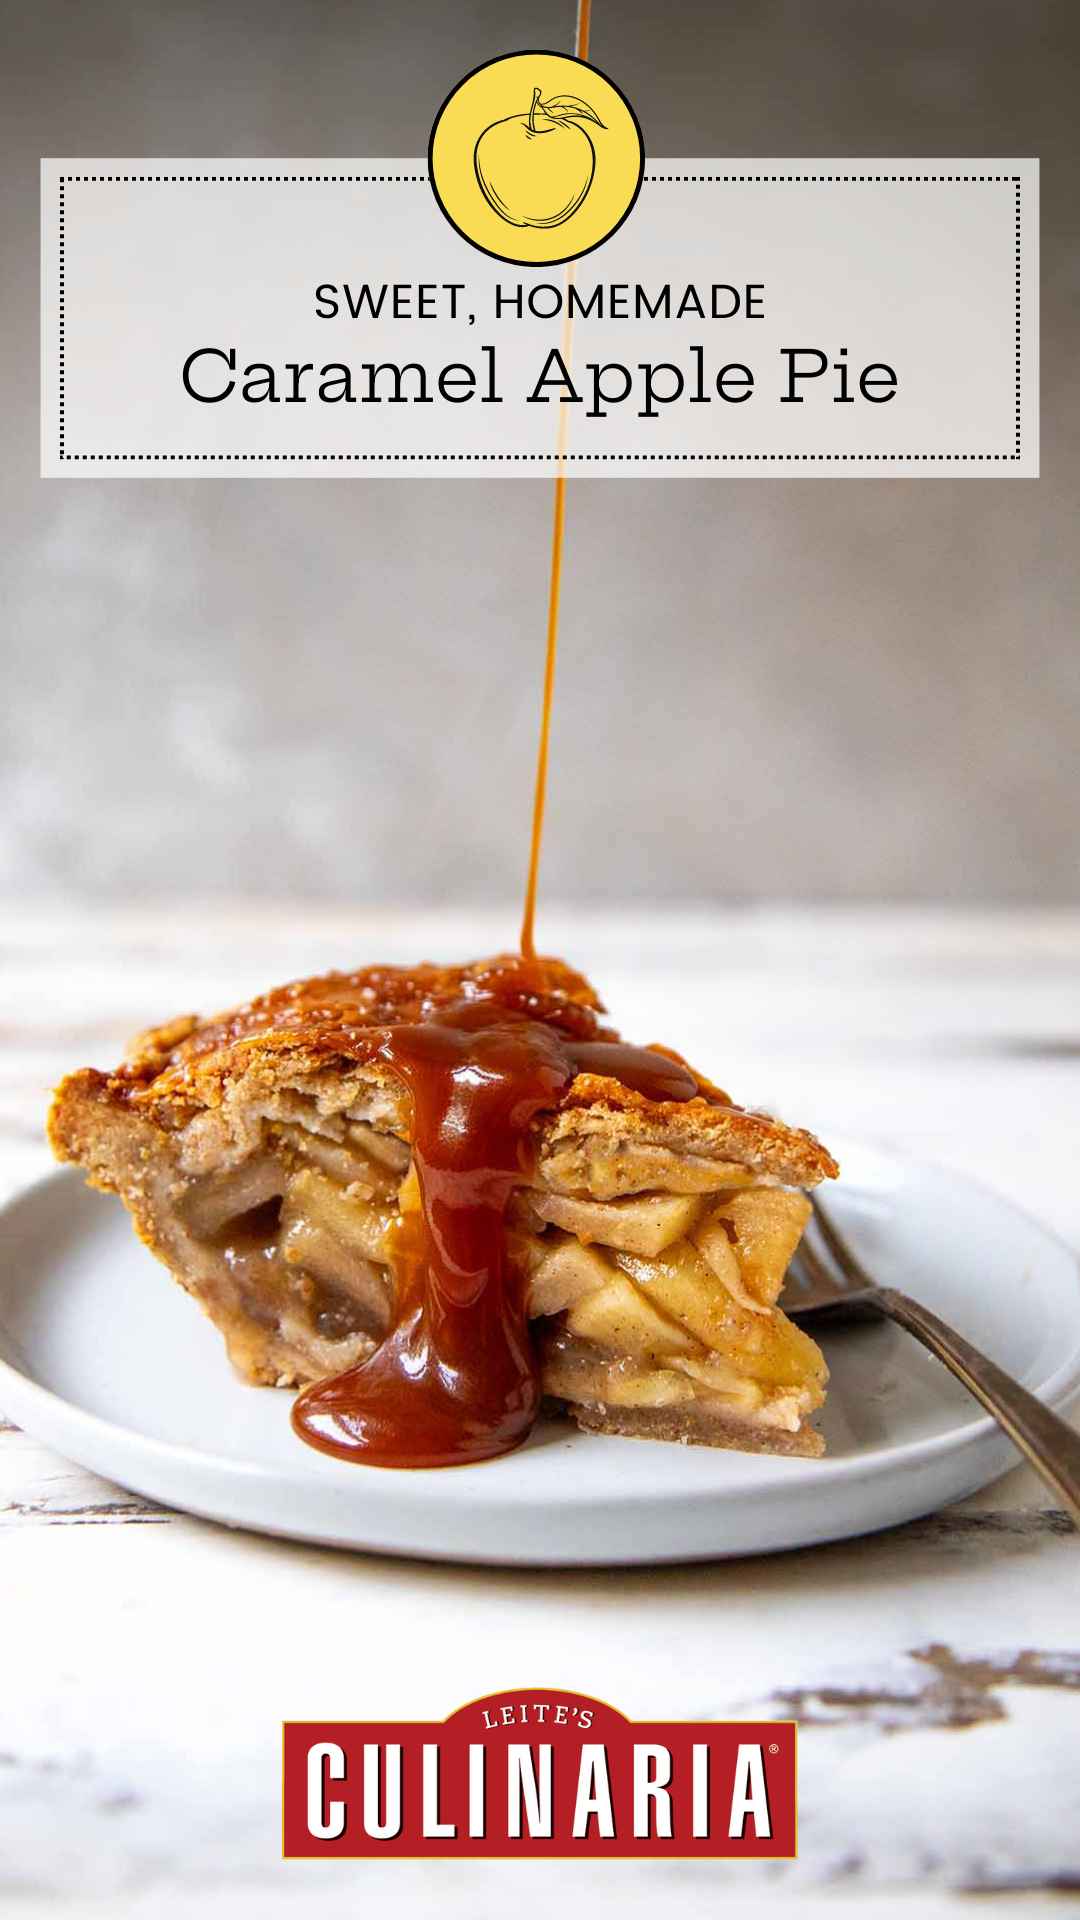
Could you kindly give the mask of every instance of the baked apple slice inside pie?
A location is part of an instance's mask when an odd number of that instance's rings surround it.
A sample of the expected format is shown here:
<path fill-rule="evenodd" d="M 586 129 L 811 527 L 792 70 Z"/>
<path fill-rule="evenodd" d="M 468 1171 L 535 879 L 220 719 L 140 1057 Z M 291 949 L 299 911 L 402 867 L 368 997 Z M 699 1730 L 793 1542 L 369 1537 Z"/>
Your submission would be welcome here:
<path fill-rule="evenodd" d="M 207 1311 L 239 1372 L 253 1383 L 304 1388 L 293 1409 L 296 1432 L 324 1450 L 387 1466 L 433 1466 L 491 1457 L 522 1440 L 544 1400 L 590 1430 L 775 1453 L 817 1455 L 824 1445 L 810 1418 L 823 1402 L 827 1371 L 818 1347 L 776 1304 L 810 1209 L 804 1190 L 837 1173 L 834 1160 L 810 1134 L 738 1106 L 669 1051 L 627 1046 L 607 1025 L 590 983 L 560 962 L 503 957 L 460 968 L 379 968 L 300 981 L 208 1021 L 186 1018 L 144 1034 L 115 1073 L 81 1070 L 61 1083 L 49 1119 L 55 1153 L 82 1166 L 91 1184 L 120 1195 L 142 1239 Z"/>

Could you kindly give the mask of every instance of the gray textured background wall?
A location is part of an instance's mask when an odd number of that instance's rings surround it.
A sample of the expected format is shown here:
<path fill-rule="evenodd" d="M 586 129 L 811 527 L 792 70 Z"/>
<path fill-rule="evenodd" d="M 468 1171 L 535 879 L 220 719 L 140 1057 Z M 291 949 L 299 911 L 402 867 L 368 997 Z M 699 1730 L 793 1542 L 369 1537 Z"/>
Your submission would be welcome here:
<path fill-rule="evenodd" d="M 572 6 L 257 0 L 41 0 L 5 8 L 0 345 L 4 398 L 0 887 L 96 900 L 178 892 L 439 900 L 506 896 L 520 885 L 531 784 L 549 524 L 548 482 L 40 481 L 37 476 L 37 164 L 40 154 L 420 154 L 434 107 L 461 72 L 498 51 L 568 40 Z M 821 896 L 1075 899 L 1077 895 L 1079 332 L 1076 85 L 1080 7 L 1070 0 L 688 0 L 680 9 L 596 0 L 593 52 L 635 99 L 653 154 L 1029 154 L 1043 157 L 1043 475 L 1041 481 L 592 481 L 573 484 L 545 887 L 563 898 Z"/>

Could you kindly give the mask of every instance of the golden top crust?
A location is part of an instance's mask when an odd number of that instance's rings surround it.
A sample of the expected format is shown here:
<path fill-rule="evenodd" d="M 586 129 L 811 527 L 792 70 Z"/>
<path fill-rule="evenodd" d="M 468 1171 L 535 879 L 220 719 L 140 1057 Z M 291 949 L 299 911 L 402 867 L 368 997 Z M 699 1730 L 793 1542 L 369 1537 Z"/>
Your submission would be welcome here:
<path fill-rule="evenodd" d="M 161 1081 L 161 1092 L 177 1090 L 184 1082 L 229 1059 L 235 1050 L 302 1051 L 310 1057 L 344 1058 L 360 1064 L 372 1060 L 391 1027 L 415 1024 L 462 1000 L 484 997 L 497 984 L 500 1003 L 582 1038 L 609 1039 L 616 1035 L 600 1024 L 601 1003 L 586 978 L 556 959 L 528 962 L 517 956 L 497 956 L 455 968 L 425 962 L 413 967 L 375 966 L 349 973 L 336 972 L 292 982 L 205 1021 L 190 1015 L 145 1032 L 135 1040 L 122 1071 L 144 1083 Z"/>
<path fill-rule="evenodd" d="M 424 963 L 410 968 L 383 966 L 298 980 L 206 1020 L 184 1016 L 140 1035 L 125 1062 L 109 1076 L 89 1070 L 70 1076 L 58 1091 L 49 1128 L 54 1146 L 63 1157 L 75 1157 L 64 1116 L 76 1100 L 129 1108 L 154 1124 L 172 1129 L 208 1107 L 331 1075 L 382 1086 L 398 1110 L 395 1127 L 408 1130 L 403 1091 L 379 1054 L 391 1029 L 437 1017 L 439 1010 L 464 1000 L 495 998 L 501 1006 L 543 1021 L 578 1041 L 617 1041 L 617 1032 L 601 1023 L 602 1006 L 589 981 L 559 960 L 498 956 L 457 968 Z M 810 1185 L 836 1174 L 836 1163 L 811 1134 L 735 1106 L 721 1090 L 692 1070 L 699 1092 L 690 1100 L 652 1100 L 604 1074 L 580 1071 L 536 1128 L 538 1152 L 589 1150 L 604 1135 L 673 1151 L 740 1162 L 789 1184 Z M 679 1055 L 658 1046 L 655 1050 L 684 1066 Z"/>

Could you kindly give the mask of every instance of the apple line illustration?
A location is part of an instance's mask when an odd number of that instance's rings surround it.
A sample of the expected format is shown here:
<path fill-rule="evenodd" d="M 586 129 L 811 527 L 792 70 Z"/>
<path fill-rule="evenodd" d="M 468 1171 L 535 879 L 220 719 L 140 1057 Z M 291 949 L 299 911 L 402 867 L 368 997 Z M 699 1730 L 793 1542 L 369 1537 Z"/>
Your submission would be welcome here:
<path fill-rule="evenodd" d="M 573 95 L 558 95 L 545 102 L 536 86 L 528 110 L 494 122 L 483 130 L 474 147 L 474 169 L 478 183 L 491 208 L 506 222 L 517 227 L 551 228 L 562 225 L 580 208 L 590 190 L 595 173 L 596 155 L 593 142 L 582 121 L 603 129 L 604 124 L 589 103 Z"/>

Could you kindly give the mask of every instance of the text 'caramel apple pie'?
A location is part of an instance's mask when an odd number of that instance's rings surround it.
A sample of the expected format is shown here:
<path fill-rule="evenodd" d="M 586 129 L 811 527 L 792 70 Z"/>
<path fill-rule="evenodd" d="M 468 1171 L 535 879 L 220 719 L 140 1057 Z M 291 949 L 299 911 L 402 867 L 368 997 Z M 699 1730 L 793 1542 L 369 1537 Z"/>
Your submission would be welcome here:
<path fill-rule="evenodd" d="M 48 1123 L 54 1151 L 125 1202 L 140 1236 L 208 1313 L 239 1372 L 254 1383 L 303 1388 L 292 1409 L 298 1435 L 328 1452 L 384 1466 L 441 1466 L 492 1457 L 521 1442 L 545 1401 L 590 1430 L 774 1453 L 818 1455 L 824 1445 L 810 1418 L 823 1402 L 827 1373 L 819 1348 L 776 1304 L 810 1209 L 803 1190 L 838 1172 L 830 1155 L 810 1134 L 738 1106 L 666 1049 L 629 1047 L 607 1026 L 590 983 L 559 961 L 508 956 L 457 968 L 378 968 L 299 981 L 207 1022 L 189 1016 L 144 1034 L 115 1073 L 80 1070 L 59 1086 Z"/>

